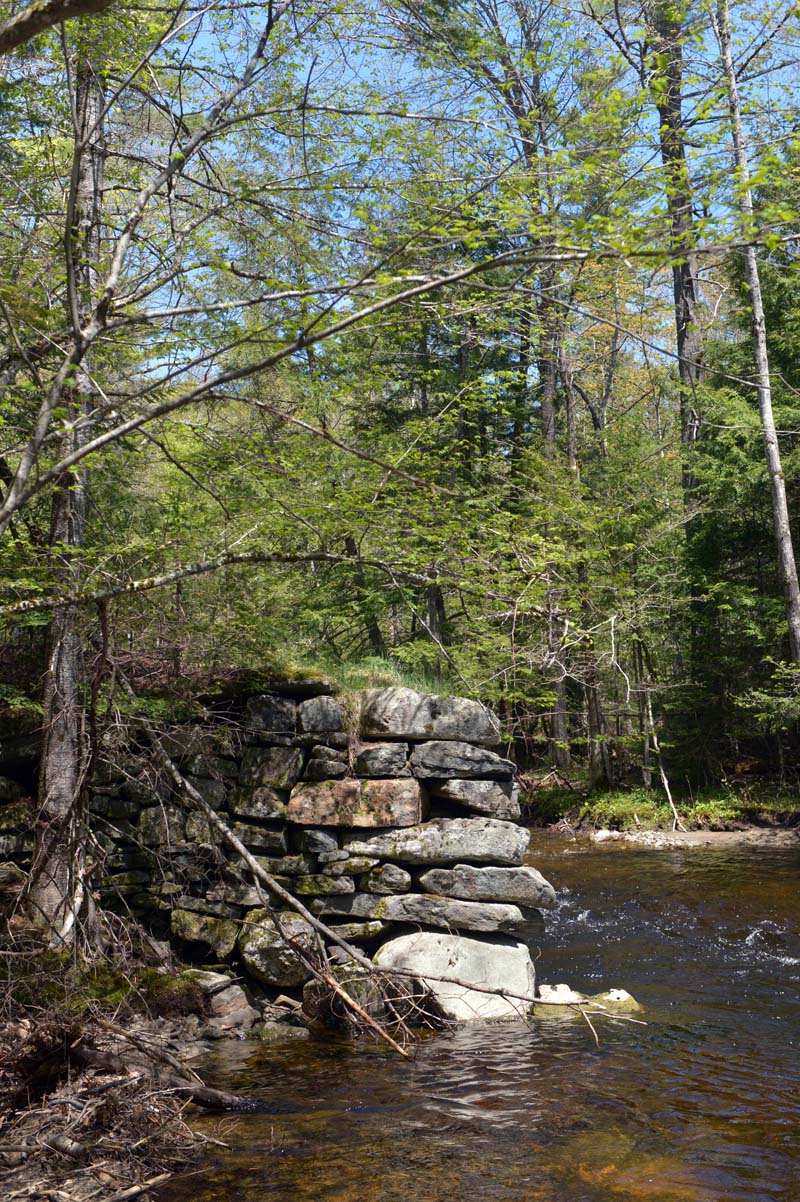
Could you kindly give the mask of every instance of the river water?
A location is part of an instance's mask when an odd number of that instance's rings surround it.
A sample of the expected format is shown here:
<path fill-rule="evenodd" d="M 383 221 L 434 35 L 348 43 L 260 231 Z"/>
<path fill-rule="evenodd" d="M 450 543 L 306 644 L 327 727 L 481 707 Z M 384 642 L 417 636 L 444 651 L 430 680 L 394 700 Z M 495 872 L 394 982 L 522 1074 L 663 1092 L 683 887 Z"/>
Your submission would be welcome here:
<path fill-rule="evenodd" d="M 524 1024 L 473 1027 L 425 1040 L 410 1063 L 375 1045 L 305 1041 L 270 1047 L 230 1042 L 204 1068 L 211 1083 L 270 1101 L 288 1113 L 202 1120 L 203 1130 L 223 1136 L 233 1150 L 211 1154 L 199 1173 L 170 1184 L 159 1202 L 717 1202 L 800 1202 L 800 848 L 657 851 L 565 842 L 534 831 L 529 859 L 560 891 L 558 907 L 549 917 L 537 967 L 540 981 L 563 982 L 588 993 L 624 986 L 642 1003 L 647 1026 L 598 1022 L 599 1049 L 582 1019 L 549 1017 Z"/>

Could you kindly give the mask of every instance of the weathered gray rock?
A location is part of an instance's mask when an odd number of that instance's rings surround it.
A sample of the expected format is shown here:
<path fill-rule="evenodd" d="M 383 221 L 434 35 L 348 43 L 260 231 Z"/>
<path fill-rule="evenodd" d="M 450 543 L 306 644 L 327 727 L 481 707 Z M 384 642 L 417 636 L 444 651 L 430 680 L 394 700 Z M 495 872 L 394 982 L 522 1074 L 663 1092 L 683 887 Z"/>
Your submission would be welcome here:
<path fill-rule="evenodd" d="M 268 786 L 261 786 L 256 788 L 238 789 L 231 800 L 230 807 L 232 813 L 240 817 L 253 818 L 261 820 L 282 819 L 286 816 L 289 795 L 288 791 L 275 789 Z"/>
<path fill-rule="evenodd" d="M 344 858 L 329 862 L 321 869 L 324 875 L 357 875 L 369 872 L 373 868 L 380 862 L 374 858 L 360 856 L 356 857 L 350 857 L 344 851 Z"/>
<path fill-rule="evenodd" d="M 521 999 L 533 997 L 535 990 L 535 972 L 527 945 L 499 936 L 479 939 L 435 932 L 418 932 L 397 937 L 384 944 L 374 956 L 374 962 L 384 969 L 410 972 L 422 979 L 433 993 L 443 1011 L 454 1020 L 467 1022 L 491 1019 L 512 1019 L 524 1016 L 530 1003 Z M 469 986 L 479 986 L 517 996 L 504 996 L 482 992 Z M 436 981 L 441 977 L 465 982 L 460 985 Z"/>
<path fill-rule="evenodd" d="M 268 857 L 259 855 L 255 857 L 260 866 L 266 871 L 272 875 L 292 876 L 307 875 L 313 872 L 315 868 L 315 858 L 309 855 L 299 854 L 297 855 L 285 855 L 278 857 Z"/>
<path fill-rule="evenodd" d="M 249 850 L 265 852 L 275 855 L 284 855 L 287 850 L 286 834 L 284 828 L 272 829 L 236 822 L 232 826 L 233 832 Z"/>
<path fill-rule="evenodd" d="M 293 1026 L 286 1022 L 265 1020 L 256 1024 L 251 1030 L 250 1035 L 264 1043 L 271 1044 L 301 1040 L 306 1040 L 310 1038 L 310 1034 L 307 1028 L 299 1026 Z"/>
<path fill-rule="evenodd" d="M 317 731 L 298 734 L 292 740 L 292 746 L 303 748 L 313 748 L 319 745 L 324 745 L 330 750 L 344 750 L 349 747 L 349 735 L 343 731 L 337 731 L 321 732 Z"/>
<path fill-rule="evenodd" d="M 410 894 L 383 896 L 356 892 L 351 896 L 338 896 L 322 903 L 317 911 L 363 919 L 375 919 L 380 921 L 440 927 L 446 929 L 461 929 L 495 933 L 511 932 L 524 925 L 523 915 L 517 907 L 511 905 L 473 902 L 433 896 L 425 894 Z"/>
<path fill-rule="evenodd" d="M 232 978 L 229 974 L 210 971 L 197 968 L 184 969 L 180 974 L 180 978 L 189 980 L 196 985 L 205 993 L 210 996 L 220 993 L 234 983 Z"/>
<path fill-rule="evenodd" d="M 89 801 L 89 809 L 93 813 L 109 819 L 115 822 L 119 820 L 132 820 L 137 818 L 140 810 L 139 804 L 132 800 L 119 796 L 105 794 L 95 791 L 90 794 Z"/>
<path fill-rule="evenodd" d="M 379 937 L 389 929 L 386 924 L 378 920 L 369 920 L 362 922 L 355 922 L 333 925 L 328 923 L 329 929 L 343 939 L 349 942 L 367 941 Z"/>
<path fill-rule="evenodd" d="M 268 695 L 250 697 L 246 703 L 245 722 L 250 730 L 282 734 L 295 734 L 297 718 L 297 706 L 295 702 L 286 698 Z"/>
<path fill-rule="evenodd" d="M 458 863 L 451 869 L 440 868 L 428 870 L 420 878 L 420 884 L 426 892 L 451 897 L 477 901 L 504 902 L 541 909 L 551 909 L 555 904 L 555 892 L 552 886 L 536 869 L 529 867 L 480 867 Z"/>
<path fill-rule="evenodd" d="M 209 732 L 200 725 L 192 723 L 185 723 L 161 734 L 158 741 L 163 752 L 170 758 L 179 763 L 192 757 L 209 753 L 212 749 Z"/>
<path fill-rule="evenodd" d="M 24 790 L 18 782 L 12 779 L 0 775 L 0 803 L 13 802 L 21 798 L 24 794 Z"/>
<path fill-rule="evenodd" d="M 170 925 L 172 934 L 185 941 L 203 944 L 220 959 L 226 959 L 232 952 L 235 946 L 240 923 L 233 920 L 211 916 L 181 909 L 174 909 L 171 914 Z"/>
<path fill-rule="evenodd" d="M 244 963 L 248 970 L 257 980 L 271 986 L 294 986 L 303 984 L 311 974 L 286 941 L 284 936 L 296 941 L 302 950 L 313 957 L 316 947 L 314 929 L 306 920 L 290 911 L 282 911 L 277 914 L 277 922 L 268 910 L 258 909 L 249 913 L 239 936 L 239 949 Z"/>
<path fill-rule="evenodd" d="M 414 776 L 421 779 L 436 778 L 456 778 L 498 780 L 511 780 L 516 772 L 515 764 L 489 750 L 461 741 L 438 741 L 423 742 L 413 749 L 409 763 Z"/>
<path fill-rule="evenodd" d="M 189 895 L 182 895 L 177 897 L 174 905 L 179 909 L 219 917 L 237 919 L 240 915 L 239 907 L 218 899 L 213 900 L 208 897 L 193 897 Z M 163 883 L 156 886 L 151 886 L 150 892 L 159 894 L 176 890 L 181 891 L 181 887 L 177 884 Z"/>
<path fill-rule="evenodd" d="M 9 888 L 23 884 L 26 878 L 24 873 L 17 865 L 12 862 L 4 862 L 0 864 L 0 887 L 5 888 Z"/>
<path fill-rule="evenodd" d="M 352 894 L 355 890 L 354 881 L 348 876 L 313 875 L 299 876 L 292 879 L 292 891 L 298 895 L 319 897 L 329 895 Z"/>
<path fill-rule="evenodd" d="M 460 805 L 472 811 L 492 816 L 499 819 L 516 820 L 520 819 L 519 787 L 511 781 L 456 779 L 443 781 L 435 780 L 431 781 L 428 788 L 431 795 Z"/>
<path fill-rule="evenodd" d="M 243 756 L 240 773 L 240 779 L 243 789 L 266 787 L 279 790 L 288 790 L 299 780 L 302 772 L 304 758 L 301 749 L 292 747 L 249 747 Z"/>
<path fill-rule="evenodd" d="M 290 821 L 302 825 L 338 825 L 350 827 L 407 827 L 419 822 L 423 815 L 423 796 L 418 782 L 410 779 L 374 780 L 327 781 L 318 784 L 304 783 L 292 790 L 287 813 Z"/>
<path fill-rule="evenodd" d="M 334 833 L 322 830 L 310 830 L 301 831 L 300 844 L 302 850 L 312 855 L 320 856 L 325 853 L 339 850 L 338 836 Z"/>
<path fill-rule="evenodd" d="M 184 839 L 185 831 L 185 815 L 179 808 L 169 805 L 148 807 L 141 811 L 137 826 L 139 840 L 146 846 L 160 846 L 177 843 Z"/>
<path fill-rule="evenodd" d="M 403 686 L 369 690 L 365 695 L 362 710 L 362 731 L 367 738 L 386 736 L 394 738 L 462 740 L 493 747 L 500 739 L 500 728 L 496 717 L 481 703 L 471 699 L 422 694 Z"/>
<path fill-rule="evenodd" d="M 389 831 L 369 836 L 352 836 L 345 841 L 351 855 L 364 855 L 413 864 L 443 864 L 468 861 L 506 865 L 521 865 L 529 840 L 529 831 L 512 823 L 489 818 L 476 817 L 472 818 L 438 819 L 401 830 Z"/>
<path fill-rule="evenodd" d="M 345 849 L 337 847 L 328 851 L 321 852 L 318 857 L 321 865 L 328 865 L 344 861 L 349 858 L 349 852 Z"/>
<path fill-rule="evenodd" d="M 185 779 L 195 789 L 211 808 L 218 810 L 224 808 L 227 800 L 227 789 L 224 781 L 188 774 Z"/>
<path fill-rule="evenodd" d="M 357 752 L 355 766 L 357 775 L 364 777 L 398 777 L 411 775 L 407 764 L 408 756 L 408 745 L 404 743 L 389 743 L 360 744 Z"/>
<path fill-rule="evenodd" d="M 235 1029 L 249 1030 L 260 1017 L 259 1013 L 249 1002 L 243 988 L 234 983 L 213 995 L 211 1001 L 211 1016 L 208 1021 L 207 1026 L 220 1031 L 227 1031 Z"/>
<path fill-rule="evenodd" d="M 344 713 L 341 705 L 335 698 L 328 696 L 318 696 L 301 703 L 298 712 L 300 733 L 333 732 L 341 731 L 344 727 Z"/>
<path fill-rule="evenodd" d="M 239 775 L 239 765 L 236 760 L 209 753 L 190 757 L 185 763 L 184 767 L 186 772 L 194 776 L 230 782 L 237 779 Z"/>
<path fill-rule="evenodd" d="M 335 760 L 316 756 L 312 756 L 307 765 L 304 774 L 304 780 L 315 782 L 343 778 L 347 773 L 347 765 L 340 760 Z"/>
<path fill-rule="evenodd" d="M 349 759 L 347 749 L 337 749 L 325 742 L 312 744 L 311 752 L 312 758 L 318 758 L 327 759 L 336 762 L 347 764 Z"/>
<path fill-rule="evenodd" d="M 412 875 L 398 865 L 387 863 L 373 869 L 361 878 L 359 882 L 359 888 L 365 892 L 382 895 L 404 893 L 410 891 L 412 880 Z"/>

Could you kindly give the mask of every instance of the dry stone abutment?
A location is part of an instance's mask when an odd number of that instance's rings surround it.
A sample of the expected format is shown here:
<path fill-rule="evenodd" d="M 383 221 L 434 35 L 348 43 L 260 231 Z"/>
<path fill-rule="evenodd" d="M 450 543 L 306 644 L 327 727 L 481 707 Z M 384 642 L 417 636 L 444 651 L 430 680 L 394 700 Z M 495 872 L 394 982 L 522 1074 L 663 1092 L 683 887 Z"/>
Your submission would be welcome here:
<path fill-rule="evenodd" d="M 188 781 L 273 877 L 344 939 L 358 946 L 384 970 L 393 966 L 428 982 L 445 1014 L 454 1019 L 518 1017 L 522 998 L 534 994 L 535 980 L 528 944 L 541 930 L 541 911 L 554 905 L 553 887 L 523 861 L 530 837 L 521 824 L 514 764 L 499 752 L 500 730 L 496 717 L 477 700 L 424 694 L 398 687 L 366 691 L 345 707 L 326 685 L 303 682 L 301 698 L 292 684 L 239 699 L 209 721 L 181 723 L 160 736 L 162 747 Z M 158 936 L 176 941 L 183 952 L 202 963 L 245 970 L 252 1000 L 265 1002 L 287 990 L 298 998 L 311 973 L 298 950 L 312 956 L 317 938 L 308 922 L 292 911 L 270 909 L 203 814 L 190 812 L 157 765 L 158 756 L 144 745 L 122 762 L 110 756 L 89 803 L 105 854 L 104 899 L 113 906 L 121 898 Z M 464 984 L 437 984 L 435 977 L 456 977 Z M 358 733 L 351 730 L 353 712 L 361 715 Z"/>

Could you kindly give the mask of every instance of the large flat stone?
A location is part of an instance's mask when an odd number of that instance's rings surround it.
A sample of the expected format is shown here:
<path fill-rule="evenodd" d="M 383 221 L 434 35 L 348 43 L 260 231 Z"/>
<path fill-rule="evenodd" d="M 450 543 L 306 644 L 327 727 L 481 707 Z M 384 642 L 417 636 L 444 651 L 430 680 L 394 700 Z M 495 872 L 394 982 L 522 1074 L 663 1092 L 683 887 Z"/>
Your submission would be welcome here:
<path fill-rule="evenodd" d="M 423 694 L 403 686 L 369 690 L 365 693 L 361 714 L 363 735 L 369 738 L 385 736 L 389 738 L 463 740 L 487 746 L 496 745 L 500 737 L 499 723 L 494 715 L 479 702 L 470 699 Z"/>
<path fill-rule="evenodd" d="M 281 911 L 274 917 L 267 909 L 255 909 L 248 914 L 239 936 L 238 944 L 242 959 L 249 972 L 257 979 L 265 984 L 275 986 L 294 986 L 303 984 L 312 974 L 289 944 L 286 938 L 296 941 L 302 952 L 313 957 L 317 951 L 313 927 L 300 916 L 290 911 Z"/>
<path fill-rule="evenodd" d="M 427 786 L 431 795 L 457 804 L 472 811 L 511 821 L 520 819 L 519 787 L 511 781 L 474 780 L 470 779 L 455 779 L 453 780 L 434 780 Z"/>
<path fill-rule="evenodd" d="M 358 893 L 349 896 L 338 896 L 326 901 L 319 911 L 354 918 L 437 927 L 449 930 L 465 930 L 495 933 L 512 932 L 524 926 L 524 917 L 516 906 L 511 905 L 475 902 L 421 894 L 406 894 L 390 896 Z"/>
<path fill-rule="evenodd" d="M 458 863 L 452 869 L 442 868 L 431 869 L 420 876 L 420 884 L 426 892 L 475 901 L 503 902 L 540 909 L 551 909 L 555 904 L 555 892 L 551 884 L 536 870 L 530 867 L 480 867 Z"/>
<path fill-rule="evenodd" d="M 419 744 L 412 751 L 409 763 L 413 775 L 418 778 L 450 778 L 496 780 L 511 780 L 517 769 L 512 762 L 487 749 L 478 747 L 466 742 L 437 740 Z"/>
<path fill-rule="evenodd" d="M 524 1016 L 535 993 L 535 972 L 527 945 L 506 937 L 498 936 L 479 939 L 435 932 L 418 932 L 400 936 L 385 943 L 374 956 L 374 962 L 383 969 L 404 971 L 422 979 L 431 990 L 445 1013 L 454 1020 L 470 1022 L 491 1019 L 512 1019 Z M 505 991 L 506 995 L 482 992 L 469 986 L 481 986 L 494 990 Z M 464 984 L 442 983 L 434 978 L 456 979 Z"/>
<path fill-rule="evenodd" d="M 379 827 L 407 827 L 419 822 L 424 815 L 422 793 L 418 782 L 412 779 L 368 780 L 347 780 L 300 784 L 293 790 L 288 807 L 288 819 L 296 824 L 322 826 L 330 825 L 362 828 Z"/>
<path fill-rule="evenodd" d="M 529 832 L 516 824 L 489 818 L 473 818 L 437 819 L 401 830 L 389 831 L 366 837 L 354 836 L 345 841 L 350 855 L 364 855 L 411 864 L 444 864 L 468 861 L 506 865 L 520 865 L 529 844 Z"/>

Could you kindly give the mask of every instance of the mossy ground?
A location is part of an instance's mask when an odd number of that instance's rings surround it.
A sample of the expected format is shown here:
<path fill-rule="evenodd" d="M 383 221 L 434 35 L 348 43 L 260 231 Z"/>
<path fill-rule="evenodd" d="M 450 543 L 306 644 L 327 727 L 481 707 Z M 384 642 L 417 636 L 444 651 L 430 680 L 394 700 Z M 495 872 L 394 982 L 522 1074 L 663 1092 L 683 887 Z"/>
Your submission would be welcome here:
<path fill-rule="evenodd" d="M 9 962 L 13 967 L 4 983 L 7 1003 L 16 1011 L 51 1009 L 81 1018 L 94 1010 L 127 1014 L 145 1014 L 151 1017 L 170 1017 L 205 1012 L 208 999 L 196 983 L 178 973 L 161 972 L 152 967 L 139 965 L 116 965 L 112 962 L 83 962 L 68 954 L 41 948 L 35 956 L 20 956 Z"/>
<path fill-rule="evenodd" d="M 551 825 L 565 818 L 574 828 L 626 830 L 672 829 L 673 815 L 664 792 L 639 788 L 589 793 L 583 793 L 561 787 L 535 790 L 523 796 L 524 814 L 536 825 Z M 727 830 L 750 826 L 794 826 L 800 822 L 800 799 L 787 788 L 766 783 L 756 788 L 752 786 L 706 789 L 693 796 L 676 797 L 675 804 L 682 821 L 688 829 Z"/>

